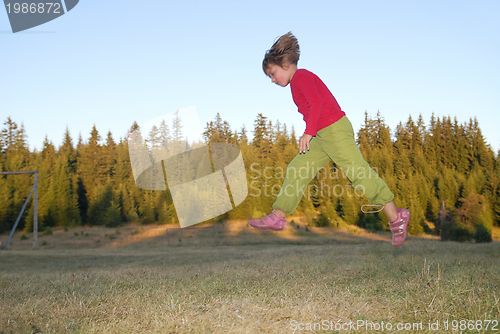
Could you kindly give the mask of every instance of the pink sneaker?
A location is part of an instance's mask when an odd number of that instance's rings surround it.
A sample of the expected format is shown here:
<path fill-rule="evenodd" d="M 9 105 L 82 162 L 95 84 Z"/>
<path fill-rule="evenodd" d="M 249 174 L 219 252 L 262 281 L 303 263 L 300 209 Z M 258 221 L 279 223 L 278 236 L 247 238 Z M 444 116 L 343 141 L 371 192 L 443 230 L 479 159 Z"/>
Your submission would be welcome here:
<path fill-rule="evenodd" d="M 271 230 L 278 231 L 283 230 L 287 222 L 285 218 L 282 218 L 275 215 L 273 211 L 270 214 L 266 216 L 259 219 L 249 219 L 248 221 L 250 225 L 251 226 L 257 229 L 265 231 Z"/>
<path fill-rule="evenodd" d="M 410 218 L 410 211 L 406 209 L 397 208 L 397 218 L 394 222 L 389 222 L 391 233 L 392 231 L 392 245 L 396 247 L 400 247 L 405 241 L 407 236 L 407 231 L 408 225 Z"/>

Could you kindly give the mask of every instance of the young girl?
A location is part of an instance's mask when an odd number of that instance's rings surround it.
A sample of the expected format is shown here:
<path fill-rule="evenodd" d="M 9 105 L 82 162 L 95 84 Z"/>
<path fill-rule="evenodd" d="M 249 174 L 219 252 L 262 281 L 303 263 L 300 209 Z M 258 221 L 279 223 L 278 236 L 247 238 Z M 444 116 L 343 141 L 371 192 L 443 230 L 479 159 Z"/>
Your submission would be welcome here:
<path fill-rule="evenodd" d="M 288 166 L 284 182 L 273 206 L 273 211 L 268 215 L 260 219 L 249 220 L 249 224 L 253 227 L 261 230 L 283 230 L 286 223 L 286 215 L 294 212 L 304 193 L 304 189 L 314 177 L 318 169 L 324 166 L 331 160 L 344 171 L 355 189 L 362 189 L 371 205 L 379 208 L 376 212 L 383 211 L 387 215 L 392 235 L 392 245 L 398 247 L 404 243 L 407 235 L 407 228 L 410 217 L 409 210 L 396 207 L 393 201 L 394 196 L 387 185 L 369 165 L 364 159 L 355 141 L 352 125 L 343 112 L 332 94 L 320 78 L 310 71 L 297 68 L 300 52 L 298 42 L 294 35 L 290 32 L 278 39 L 266 53 L 262 64 L 265 74 L 271 78 L 272 82 L 284 87 L 290 85 L 293 99 L 306 124 L 306 129 L 299 141 L 299 152 Z"/>

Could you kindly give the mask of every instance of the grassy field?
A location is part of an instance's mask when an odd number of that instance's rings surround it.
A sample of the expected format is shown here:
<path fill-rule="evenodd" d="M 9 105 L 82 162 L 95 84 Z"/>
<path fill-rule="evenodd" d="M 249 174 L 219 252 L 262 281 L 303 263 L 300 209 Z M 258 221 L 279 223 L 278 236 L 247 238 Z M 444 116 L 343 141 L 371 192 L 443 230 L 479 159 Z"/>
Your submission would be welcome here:
<path fill-rule="evenodd" d="M 500 241 L 487 244 L 441 242 L 435 237 L 410 237 L 402 248 L 392 248 L 389 233 L 372 234 L 356 228 L 339 230 L 311 228 L 307 230 L 300 223 L 289 226 L 285 232 L 261 232 L 250 229 L 244 222 L 231 222 L 201 229 L 173 229 L 169 226 L 151 226 L 131 225 L 117 229 L 95 228 L 55 229 L 51 235 L 40 236 L 38 250 L 31 250 L 31 239 L 21 240 L 21 234 L 16 234 L 7 251 L 0 251 L 0 333 L 338 333 L 382 332 L 379 326 L 394 327 L 386 333 L 397 332 L 397 326 L 406 326 L 405 333 L 500 333 L 500 323 L 494 328 L 493 321 L 485 331 L 486 320 L 500 321 Z M 482 320 L 482 330 L 477 330 L 480 322 L 467 323 L 468 329 L 452 320 Z M 437 325 L 439 330 L 429 330 L 429 323 Z M 6 236 L 1 236 L 0 241 L 5 242 Z"/>

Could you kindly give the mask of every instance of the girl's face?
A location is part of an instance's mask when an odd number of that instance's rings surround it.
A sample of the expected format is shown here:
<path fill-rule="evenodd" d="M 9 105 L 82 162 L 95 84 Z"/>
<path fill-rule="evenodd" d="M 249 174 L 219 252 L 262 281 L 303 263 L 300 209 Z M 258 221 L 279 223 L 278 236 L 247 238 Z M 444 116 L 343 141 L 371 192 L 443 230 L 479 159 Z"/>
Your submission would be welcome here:
<path fill-rule="evenodd" d="M 284 68 L 280 66 L 275 64 L 270 64 L 266 72 L 266 73 L 272 80 L 272 82 L 285 88 L 290 82 L 294 74 L 297 69 L 297 66 L 293 64 L 288 65 Z"/>

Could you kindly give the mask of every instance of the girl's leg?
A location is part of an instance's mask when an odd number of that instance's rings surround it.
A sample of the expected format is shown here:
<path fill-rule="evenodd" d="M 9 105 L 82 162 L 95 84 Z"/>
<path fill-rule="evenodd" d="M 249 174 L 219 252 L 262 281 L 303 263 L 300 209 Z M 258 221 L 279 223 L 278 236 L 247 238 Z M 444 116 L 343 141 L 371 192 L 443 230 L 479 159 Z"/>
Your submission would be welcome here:
<path fill-rule="evenodd" d="M 283 211 L 279 209 L 276 209 L 273 211 L 276 216 L 278 217 L 285 218 L 287 214 Z"/>
<path fill-rule="evenodd" d="M 329 162 L 330 158 L 325 152 L 318 142 L 317 138 L 313 138 L 310 142 L 310 150 L 305 153 L 297 154 L 287 167 L 285 178 L 275 202 L 272 207 L 279 218 L 293 213 L 307 190 L 307 186 L 321 168 L 325 166 Z"/>
<path fill-rule="evenodd" d="M 273 206 L 274 211 L 268 215 L 259 219 L 249 219 L 249 225 L 260 230 L 271 230 L 278 231 L 283 230 L 286 224 L 286 214 L 292 214 L 306 191 L 309 183 L 317 173 L 319 169 L 325 165 L 331 159 L 323 150 L 314 137 L 310 142 L 310 150 L 303 154 L 299 154 L 292 160 L 288 166 L 284 181 L 275 202 Z"/>
<path fill-rule="evenodd" d="M 397 208 L 393 201 L 391 201 L 384 206 L 384 212 L 388 218 L 390 222 L 395 221 L 398 217 L 397 212 Z"/>
<path fill-rule="evenodd" d="M 396 207 L 393 202 L 394 196 L 387 185 L 369 165 L 362 155 L 354 139 L 354 132 L 350 122 L 345 116 L 339 121 L 324 129 L 318 131 L 317 136 L 322 147 L 329 156 L 343 171 L 351 182 L 355 189 L 364 193 L 370 204 L 386 206 L 388 207 L 383 211 L 388 215 L 389 221 L 394 220 Z"/>
<path fill-rule="evenodd" d="M 408 223 L 410 218 L 410 212 L 406 209 L 396 208 L 393 200 L 394 196 L 386 184 L 368 164 L 363 157 L 354 139 L 354 132 L 351 124 L 348 119 L 345 117 L 325 129 L 318 131 L 317 136 L 322 146 L 326 152 L 331 158 L 345 173 L 352 183 L 355 189 L 363 191 L 365 195 L 371 204 L 384 206 L 384 211 L 388 217 L 389 221 L 389 225 L 392 233 L 392 245 L 398 247 L 402 245 L 406 239 Z"/>

